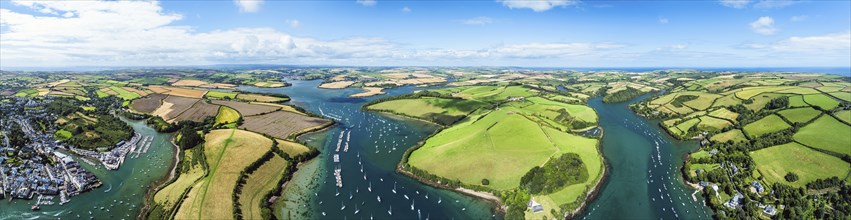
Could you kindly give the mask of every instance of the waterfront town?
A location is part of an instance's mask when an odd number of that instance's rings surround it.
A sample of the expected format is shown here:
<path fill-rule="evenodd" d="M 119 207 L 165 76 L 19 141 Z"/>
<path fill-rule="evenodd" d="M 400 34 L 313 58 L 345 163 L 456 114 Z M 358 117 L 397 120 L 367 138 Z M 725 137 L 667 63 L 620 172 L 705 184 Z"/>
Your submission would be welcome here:
<path fill-rule="evenodd" d="M 70 198 L 100 186 L 101 182 L 93 173 L 82 166 L 79 161 L 87 163 L 97 170 L 97 164 L 91 160 L 99 161 L 105 168 L 111 170 L 118 169 L 128 153 L 143 150 L 136 147 L 139 140 L 148 141 L 148 147 L 150 139 L 144 139 L 137 133 L 129 140 L 120 142 L 109 151 L 96 151 L 78 148 L 65 144 L 58 140 L 55 135 L 57 128 L 51 123 L 39 123 L 39 121 L 54 122 L 61 116 L 49 111 L 46 105 L 55 100 L 49 97 L 44 99 L 14 98 L 3 99 L 0 103 L 0 151 L 0 194 L 0 199 L 15 199 L 36 200 L 31 208 L 36 211 L 40 206 L 54 205 L 57 198 L 59 206 L 68 202 Z"/>

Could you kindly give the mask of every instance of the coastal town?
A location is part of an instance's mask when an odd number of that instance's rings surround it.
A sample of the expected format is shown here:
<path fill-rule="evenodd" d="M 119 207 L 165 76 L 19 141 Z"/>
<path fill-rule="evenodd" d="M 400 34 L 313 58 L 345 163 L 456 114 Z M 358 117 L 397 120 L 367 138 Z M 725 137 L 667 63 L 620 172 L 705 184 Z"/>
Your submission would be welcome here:
<path fill-rule="evenodd" d="M 14 199 L 35 200 L 31 208 L 36 211 L 42 206 L 68 203 L 72 197 L 101 186 L 101 181 L 89 169 L 98 169 L 98 164 L 92 161 L 99 161 L 106 169 L 113 170 L 118 169 L 128 153 L 137 151 L 137 143 L 143 139 L 137 132 L 130 140 L 120 142 L 109 151 L 94 151 L 67 145 L 56 139 L 54 135 L 57 129 L 49 124 L 37 123 L 37 121 L 55 121 L 60 117 L 49 111 L 46 105 L 55 99 L 49 97 L 44 99 L 14 98 L 8 98 L 0 101 L 0 132 L 3 138 L 0 147 L 0 199 L 6 199 L 10 201 Z M 88 164 L 90 168 L 82 167 L 80 161 Z M 150 145 L 150 139 L 144 139 L 148 143 L 146 147 Z M 140 148 L 138 152 L 144 150 Z"/>

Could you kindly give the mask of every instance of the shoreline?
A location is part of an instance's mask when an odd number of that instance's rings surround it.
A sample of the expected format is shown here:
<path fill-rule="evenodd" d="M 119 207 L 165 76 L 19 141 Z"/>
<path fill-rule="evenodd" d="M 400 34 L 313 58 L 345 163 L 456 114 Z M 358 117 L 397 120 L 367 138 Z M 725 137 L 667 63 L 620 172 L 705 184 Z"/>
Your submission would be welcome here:
<path fill-rule="evenodd" d="M 600 192 L 602 192 L 602 188 L 607 182 L 611 168 L 607 162 L 606 163 L 607 159 L 603 153 L 603 138 L 605 135 L 605 130 L 602 126 L 598 126 L 601 132 L 598 150 L 600 154 L 604 168 L 600 178 L 589 191 L 585 194 L 586 196 L 585 200 L 581 203 L 579 207 L 570 212 L 565 212 L 563 219 L 570 219 L 584 212 L 590 204 L 592 202 L 599 196 Z"/>
<path fill-rule="evenodd" d="M 416 180 L 422 184 L 426 185 L 440 189 L 443 189 L 455 192 L 486 201 L 490 203 L 494 206 L 494 210 L 499 213 L 503 214 L 507 211 L 507 207 L 503 205 L 500 199 L 496 196 L 491 193 L 487 192 L 476 191 L 471 189 L 467 189 L 462 187 L 452 188 L 443 184 L 422 178 L 408 171 L 403 169 L 401 163 L 397 164 L 396 172 L 397 172 Z"/>
<path fill-rule="evenodd" d="M 173 134 L 169 141 L 175 150 L 174 156 L 175 160 L 173 162 L 171 166 L 172 168 L 167 178 L 160 179 L 153 182 L 148 186 L 146 191 L 143 205 L 136 219 L 144 219 L 149 213 L 153 202 L 153 198 L 159 190 L 163 188 L 177 179 L 176 171 L 177 167 L 180 163 L 180 155 L 181 151 L 179 146 L 174 143 L 175 136 Z"/>

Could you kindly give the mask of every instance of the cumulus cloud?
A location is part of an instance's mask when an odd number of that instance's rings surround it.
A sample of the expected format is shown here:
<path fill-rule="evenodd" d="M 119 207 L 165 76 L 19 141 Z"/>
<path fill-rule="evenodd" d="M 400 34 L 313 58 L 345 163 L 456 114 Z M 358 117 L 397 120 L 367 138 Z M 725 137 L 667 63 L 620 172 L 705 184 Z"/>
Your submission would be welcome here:
<path fill-rule="evenodd" d="M 764 49 L 776 52 L 812 53 L 826 53 L 845 54 L 845 56 L 851 55 L 851 31 L 847 31 L 845 32 L 835 33 L 823 35 L 809 36 L 794 36 L 781 41 L 764 44 L 749 44 L 745 45 L 746 48 L 757 49 Z"/>
<path fill-rule="evenodd" d="M 774 27 L 774 19 L 768 16 L 763 16 L 754 21 L 750 23 L 751 30 L 758 34 L 765 35 L 771 35 L 775 34 L 778 30 L 778 29 Z"/>
<path fill-rule="evenodd" d="M 747 7 L 750 2 L 750 0 L 720 0 L 720 4 L 727 7 L 735 8 L 739 9 Z"/>
<path fill-rule="evenodd" d="M 245 12 L 251 13 L 259 11 L 260 7 L 260 6 L 263 2 L 263 0 L 234 0 L 234 2 L 240 9 L 240 11 Z"/>
<path fill-rule="evenodd" d="M 374 6 L 378 3 L 377 2 L 376 0 L 356 0 L 356 3 L 360 4 L 364 6 Z"/>
<path fill-rule="evenodd" d="M 579 2 L 576 0 L 496 0 L 499 2 L 508 7 L 512 9 L 517 8 L 524 9 L 522 8 L 530 9 L 536 12 L 541 12 L 549 10 L 555 7 L 561 7 L 573 5 L 577 4 Z"/>
<path fill-rule="evenodd" d="M 400 10 L 405 13 L 411 12 L 411 9 L 409 7 L 405 6 Z"/>
<path fill-rule="evenodd" d="M 669 22 L 670 21 L 666 18 L 662 17 L 661 16 L 658 20 L 659 23 L 662 24 L 668 24 Z"/>
<path fill-rule="evenodd" d="M 363 65 L 369 61 L 382 64 L 405 63 L 421 64 L 420 60 L 448 60 L 456 63 L 461 58 L 486 60 L 503 59 L 560 58 L 595 55 L 626 46 L 612 43 L 532 43 L 503 45 L 471 50 L 445 49 L 410 49 L 403 44 L 380 38 L 361 37 L 326 40 L 295 36 L 269 28 L 240 28 L 199 32 L 192 27 L 174 24 L 184 17 L 179 14 L 165 12 L 157 2 L 125 2 L 107 1 L 89 2 L 66 1 L 33 2 L 12 2 L 33 10 L 30 14 L 0 8 L 0 24 L 4 29 L 0 44 L 0 62 L 5 66 L 75 66 L 98 65 L 120 66 L 137 65 L 183 65 L 229 63 L 296 63 L 319 64 L 350 64 Z M 287 24 L 293 27 L 300 26 L 299 20 L 287 20 Z M 54 12 L 61 15 L 70 13 L 74 16 L 55 16 Z"/>
<path fill-rule="evenodd" d="M 469 25 L 484 25 L 489 24 L 493 22 L 493 19 L 489 17 L 484 16 L 480 16 L 478 17 L 467 19 L 462 21 L 462 23 Z"/>

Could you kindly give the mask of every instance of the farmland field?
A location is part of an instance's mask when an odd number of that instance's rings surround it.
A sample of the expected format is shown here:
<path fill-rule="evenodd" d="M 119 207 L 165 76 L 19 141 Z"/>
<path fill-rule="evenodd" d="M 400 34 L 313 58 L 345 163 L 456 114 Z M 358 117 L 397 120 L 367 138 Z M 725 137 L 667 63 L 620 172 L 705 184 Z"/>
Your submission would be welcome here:
<path fill-rule="evenodd" d="M 164 99 L 169 95 L 161 94 L 157 94 L 155 93 L 143 98 L 134 100 L 131 105 L 131 109 L 138 112 L 146 113 L 150 113 L 157 109 L 162 103 L 163 99 Z"/>
<path fill-rule="evenodd" d="M 204 96 L 207 91 L 203 90 L 189 89 L 185 88 L 173 87 L 151 86 L 147 87 L 153 91 L 159 93 L 163 93 L 171 95 L 192 98 L 200 98 L 204 97 Z"/>
<path fill-rule="evenodd" d="M 310 151 L 310 150 L 307 146 L 294 142 L 278 139 L 276 139 L 277 143 L 277 147 L 290 156 L 293 157 L 306 152 Z"/>
<path fill-rule="evenodd" d="M 210 91 L 208 91 L 205 95 L 205 97 L 209 98 L 218 99 L 226 99 L 224 98 L 231 99 L 235 99 L 238 93 L 230 92 Z"/>
<path fill-rule="evenodd" d="M 810 107 L 800 108 L 789 109 L 777 112 L 782 116 L 789 121 L 795 123 L 802 123 L 807 122 L 821 114 L 821 111 L 816 110 Z"/>
<path fill-rule="evenodd" d="M 237 94 L 237 99 L 245 100 L 247 101 L 268 102 L 281 102 L 289 100 L 288 98 L 284 98 L 268 96 L 263 95 L 251 94 Z"/>
<path fill-rule="evenodd" d="M 773 114 L 744 126 L 744 130 L 749 137 L 753 138 L 760 137 L 761 135 L 775 132 L 783 130 L 792 127 L 778 116 Z"/>
<path fill-rule="evenodd" d="M 715 135 L 711 137 L 711 140 L 719 142 L 725 142 L 729 140 L 732 140 L 733 142 L 746 141 L 747 141 L 747 139 L 744 135 L 742 131 L 738 129 L 734 129 L 726 132 L 720 133 Z"/>
<path fill-rule="evenodd" d="M 239 112 L 243 116 L 251 116 L 266 113 L 272 112 L 281 108 L 271 106 L 261 105 L 235 101 L 213 100 L 211 102 L 214 104 L 227 106 L 232 108 Z"/>
<path fill-rule="evenodd" d="M 240 117 L 240 116 L 239 112 L 238 112 L 232 108 L 225 106 L 220 106 L 220 107 L 216 116 L 215 124 L 217 125 L 233 123 L 237 121 Z"/>
<path fill-rule="evenodd" d="M 845 122 L 851 124 L 851 110 L 846 110 L 842 111 L 839 111 L 833 114 L 836 116 L 836 117 Z"/>
<path fill-rule="evenodd" d="M 285 169 L 288 162 L 281 157 L 276 155 L 262 165 L 253 173 L 249 175 L 245 183 L 242 187 L 238 203 L 240 204 L 243 219 L 262 219 L 261 208 L 264 203 L 263 199 L 267 193 L 273 190 L 278 182 L 278 180 L 282 178 L 286 171 Z"/>
<path fill-rule="evenodd" d="M 807 103 L 811 105 L 820 107 L 821 109 L 830 110 L 837 107 L 840 103 L 832 98 L 826 95 L 822 94 L 814 94 L 812 95 L 804 95 L 804 101 Z"/>
<path fill-rule="evenodd" d="M 356 82 L 352 81 L 337 81 L 339 82 L 324 83 L 320 85 L 319 84 L 319 88 L 328 89 L 339 89 L 346 88 L 350 86 Z"/>
<path fill-rule="evenodd" d="M 265 153 L 271 149 L 271 140 L 259 134 L 247 131 L 234 129 L 221 129 L 212 131 L 205 136 L 204 152 L 209 168 L 208 175 L 204 177 L 194 186 L 181 205 L 174 219 L 207 219 L 230 218 L 233 214 L 233 199 L 232 194 L 241 171 L 250 164 L 259 159 Z"/>
<path fill-rule="evenodd" d="M 203 177 L 204 173 L 203 166 L 199 163 L 193 163 L 192 150 L 184 150 L 183 152 L 184 158 L 180 159 L 183 161 L 191 164 L 187 166 L 189 169 L 181 172 L 179 177 L 173 182 L 156 192 L 154 197 L 154 201 L 157 205 L 162 206 L 167 215 L 174 209 L 183 194 L 188 189 L 195 183 L 195 181 Z"/>
<path fill-rule="evenodd" d="M 317 127 L 322 126 L 331 122 L 325 119 L 315 118 L 303 115 L 285 111 L 277 111 L 271 113 L 255 116 L 244 117 L 244 123 L 240 128 L 246 129 L 257 132 L 270 135 L 277 138 L 283 139 L 287 139 L 292 135 Z M 288 125 L 282 127 L 281 125 Z"/>
<path fill-rule="evenodd" d="M 842 100 L 846 101 L 847 102 L 851 102 L 851 93 L 847 92 L 833 92 L 828 94 Z"/>
<path fill-rule="evenodd" d="M 718 109 L 713 111 L 708 114 L 708 115 L 720 118 L 726 119 L 730 121 L 735 121 L 739 114 L 728 110 L 729 109 L 724 108 L 720 108 Z"/>
<path fill-rule="evenodd" d="M 178 116 L 183 112 L 192 107 L 194 103 L 199 101 L 198 99 L 182 97 L 178 96 L 169 96 L 163 100 L 163 104 L 151 113 L 154 115 L 159 116 L 166 120 L 170 120 Z"/>
<path fill-rule="evenodd" d="M 790 96 L 789 99 L 789 107 L 802 107 L 811 106 L 805 102 L 804 103 L 803 96 L 798 95 L 800 96 Z"/>
<path fill-rule="evenodd" d="M 387 101 L 368 106 L 367 108 L 373 110 L 381 110 L 390 111 L 397 114 L 435 121 L 438 121 L 442 115 L 451 116 L 463 116 L 479 108 L 487 105 L 488 104 L 478 101 L 466 100 L 450 99 L 427 97 L 415 99 L 404 99 Z"/>
<path fill-rule="evenodd" d="M 542 127 L 529 119 L 511 112 L 519 110 L 510 107 L 505 107 L 490 113 L 477 120 L 469 120 L 446 129 L 426 141 L 423 147 L 418 149 L 411 154 L 408 163 L 413 166 L 427 171 L 433 174 L 452 179 L 458 179 L 465 183 L 479 185 L 482 179 L 487 179 L 491 182 L 487 187 L 499 190 L 511 189 L 519 185 L 520 177 L 533 167 L 543 165 L 550 157 L 559 155 L 565 151 L 571 152 L 578 149 L 566 149 L 568 144 L 586 149 L 596 154 L 596 140 L 584 138 L 553 130 L 548 127 Z M 564 138 L 552 138 L 556 142 L 551 142 L 547 135 L 553 136 L 562 133 Z M 593 161 L 585 161 L 589 168 L 600 168 L 593 165 Z M 596 173 L 588 171 L 592 176 Z M 548 130 L 552 133 L 543 133 Z"/>
<path fill-rule="evenodd" d="M 795 143 L 786 144 L 770 147 L 751 152 L 750 154 L 756 164 L 758 169 L 769 183 L 781 183 L 788 184 L 792 186 L 801 187 L 814 180 L 837 176 L 843 179 L 851 170 L 848 163 L 840 159 L 808 148 Z M 784 177 L 789 172 L 794 172 L 799 176 L 799 180 L 792 182 L 786 181 Z"/>
<path fill-rule="evenodd" d="M 187 120 L 197 122 L 203 122 L 205 118 L 210 117 L 216 117 L 220 106 L 216 105 L 210 104 L 203 100 L 195 101 L 195 104 L 185 111 L 178 116 L 174 118 L 174 121 L 182 121 Z"/>
<path fill-rule="evenodd" d="M 699 128 L 707 127 L 711 129 L 715 129 L 719 130 L 729 126 L 732 126 L 732 123 L 726 120 L 716 118 L 707 116 L 703 116 L 698 119 L 700 119 L 700 123 L 698 124 Z"/>
<path fill-rule="evenodd" d="M 851 139 L 848 134 L 851 133 L 851 127 L 839 121 L 828 115 L 824 115 L 811 123 L 803 127 L 794 135 L 794 139 L 805 145 L 838 153 L 851 155 Z"/>

